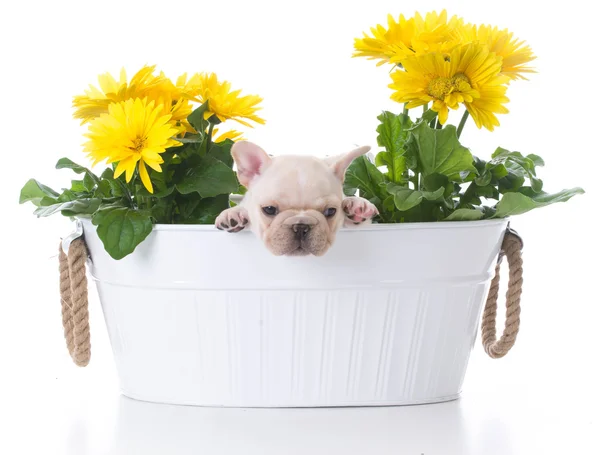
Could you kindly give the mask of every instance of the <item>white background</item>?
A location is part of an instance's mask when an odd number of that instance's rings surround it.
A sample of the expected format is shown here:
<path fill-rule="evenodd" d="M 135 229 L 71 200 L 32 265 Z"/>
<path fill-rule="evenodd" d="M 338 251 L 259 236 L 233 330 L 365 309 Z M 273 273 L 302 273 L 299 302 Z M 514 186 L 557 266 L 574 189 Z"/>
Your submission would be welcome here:
<path fill-rule="evenodd" d="M 590 2 L 461 1 L 443 2 L 354 1 L 334 2 L 193 1 L 3 2 L 0 8 L 0 140 L 2 203 L 0 230 L 2 242 L 0 328 L 0 454 L 69 454 L 290 453 L 499 454 L 600 453 L 598 407 L 598 259 L 597 215 L 598 195 L 597 86 L 597 21 Z M 98 302 L 93 296 L 91 312 L 93 355 L 90 367 L 78 370 L 66 355 L 60 320 L 56 250 L 60 238 L 71 230 L 68 219 L 34 219 L 31 206 L 17 206 L 19 189 L 30 176 L 57 188 L 69 184 L 69 172 L 52 169 L 62 155 L 85 163 L 81 148 L 83 130 L 71 116 L 71 99 L 103 72 L 117 73 L 124 65 L 131 76 L 142 64 L 156 64 L 172 78 L 183 72 L 213 71 L 247 93 L 261 94 L 267 124 L 245 134 L 273 154 L 298 153 L 321 155 L 345 151 L 355 144 L 375 144 L 376 117 L 382 109 L 401 110 L 389 97 L 387 68 L 362 59 L 351 59 L 354 37 L 385 19 L 387 13 L 412 15 L 416 7 L 422 12 L 445 7 L 469 21 L 507 26 L 534 48 L 539 73 L 508 88 L 510 114 L 500 117 L 501 127 L 492 134 L 469 123 L 462 137 L 475 154 L 488 158 L 496 146 L 542 155 L 547 165 L 541 175 L 549 191 L 575 186 L 585 187 L 587 195 L 516 218 L 512 224 L 526 239 L 522 331 L 515 349 L 506 359 L 491 361 L 476 344 L 461 400 L 446 404 L 405 408 L 302 410 L 215 410 L 139 403 L 119 396 L 115 370 Z"/>

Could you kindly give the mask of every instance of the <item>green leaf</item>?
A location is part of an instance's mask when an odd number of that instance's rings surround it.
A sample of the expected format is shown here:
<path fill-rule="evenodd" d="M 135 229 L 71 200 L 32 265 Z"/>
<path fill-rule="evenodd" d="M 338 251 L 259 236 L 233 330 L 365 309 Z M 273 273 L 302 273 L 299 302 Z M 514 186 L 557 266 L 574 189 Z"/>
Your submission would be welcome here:
<path fill-rule="evenodd" d="M 75 163 L 71 160 L 67 158 L 60 158 L 55 167 L 57 169 L 69 169 L 73 170 L 76 174 L 86 173 L 95 183 L 99 183 L 99 178 L 92 172 L 88 169 L 80 165 Z"/>
<path fill-rule="evenodd" d="M 56 199 L 44 198 L 53 201 L 50 204 L 46 201 L 42 200 L 41 206 L 46 206 L 54 204 L 58 202 L 62 203 L 63 202 L 67 202 L 75 200 L 79 198 L 79 195 L 85 195 L 81 198 L 85 198 L 89 197 L 87 192 L 76 192 L 69 190 L 65 189 L 61 195 Z"/>
<path fill-rule="evenodd" d="M 43 198 L 47 197 L 52 198 L 56 198 L 60 195 L 57 192 L 33 179 L 28 180 L 20 192 L 19 203 L 32 202 L 35 206 L 40 206 L 40 202 Z"/>
<path fill-rule="evenodd" d="M 440 174 L 430 174 L 422 179 L 422 185 L 426 190 L 431 191 L 435 188 L 436 189 L 441 187 L 445 187 L 449 182 L 448 177 L 444 175 Z"/>
<path fill-rule="evenodd" d="M 469 221 L 482 219 L 484 217 L 484 213 L 482 211 L 475 209 L 469 209 L 461 208 L 456 210 L 444 219 L 444 221 Z"/>
<path fill-rule="evenodd" d="M 452 125 L 448 125 L 441 129 L 432 129 L 424 122 L 419 124 L 411 130 L 413 140 L 409 141 L 412 149 L 417 156 L 421 171 L 424 176 L 436 173 L 448 176 L 451 180 L 461 180 L 459 176 L 460 172 L 467 173 L 477 171 L 473 164 L 473 157 L 469 150 L 461 145 L 458 140 L 456 133 L 456 128 Z"/>
<path fill-rule="evenodd" d="M 385 210 L 390 212 L 394 211 L 395 207 L 394 201 L 394 197 L 395 196 L 391 195 L 384 200 L 383 201 L 382 205 Z"/>
<path fill-rule="evenodd" d="M 521 214 L 536 208 L 541 207 L 558 202 L 565 202 L 575 195 L 584 193 L 584 189 L 578 188 L 567 189 L 553 194 L 540 192 L 536 194 L 532 192 L 530 196 L 519 192 L 512 192 L 504 194 L 502 198 L 495 207 L 496 211 L 495 218 L 501 218 Z"/>
<path fill-rule="evenodd" d="M 413 190 L 408 188 L 400 188 L 393 193 L 394 197 L 394 203 L 397 209 L 401 211 L 406 211 L 419 204 L 423 200 L 423 195 L 418 191 Z"/>
<path fill-rule="evenodd" d="M 94 192 L 94 197 L 103 198 L 108 198 L 112 196 L 112 188 L 111 184 L 109 180 L 101 180 L 96 189 Z"/>
<path fill-rule="evenodd" d="M 182 138 L 176 138 L 177 141 L 186 144 L 190 143 L 194 144 L 198 144 L 203 142 L 204 140 L 204 135 L 202 134 L 189 134 Z"/>
<path fill-rule="evenodd" d="M 379 185 L 385 182 L 384 176 L 370 160 L 364 156 L 360 156 L 351 163 L 346 172 L 344 183 L 344 194 L 348 196 L 355 196 L 358 189 L 360 196 L 370 200 L 376 197 L 383 201 L 388 196 L 387 191 Z"/>
<path fill-rule="evenodd" d="M 37 208 L 33 213 L 39 217 L 46 217 L 51 215 L 60 211 L 64 216 L 73 216 L 85 214 L 92 214 L 98 209 L 101 203 L 101 199 L 91 198 L 84 199 L 79 199 Z"/>
<path fill-rule="evenodd" d="M 111 192 L 114 197 L 122 197 L 126 194 L 123 189 L 123 185 L 121 181 L 117 179 L 113 180 L 108 181 L 110 185 L 111 189 Z"/>
<path fill-rule="evenodd" d="M 39 202 L 39 206 L 37 207 L 44 207 L 52 205 L 61 202 L 67 202 L 67 201 L 75 199 L 75 197 L 74 197 L 70 199 L 64 198 L 63 200 L 63 195 L 69 190 L 65 190 L 65 193 L 61 194 L 62 195 L 57 198 L 47 197 L 43 197 Z"/>
<path fill-rule="evenodd" d="M 538 193 L 542 191 L 543 183 L 541 179 L 537 178 L 535 169 L 536 165 L 544 165 L 543 161 L 538 155 L 529 155 L 526 157 L 519 152 L 511 152 L 505 149 L 498 147 L 492 156 L 492 160 L 489 164 L 504 164 L 509 174 L 512 170 L 512 173 L 515 174 L 514 180 L 519 181 L 521 176 L 529 178 L 533 190 Z"/>
<path fill-rule="evenodd" d="M 203 134 L 207 127 L 208 123 L 204 118 L 204 114 L 208 109 L 208 101 L 207 101 L 193 111 L 187 118 L 188 121 L 194 128 L 198 133 Z"/>
<path fill-rule="evenodd" d="M 532 189 L 537 193 L 541 193 L 543 186 L 543 184 L 542 180 L 538 178 L 531 175 L 530 176 L 530 181 Z"/>
<path fill-rule="evenodd" d="M 377 128 L 378 135 L 377 139 L 378 145 L 395 154 L 403 152 L 403 146 L 408 134 L 408 129 L 412 126 L 412 122 L 409 116 L 404 114 L 394 114 L 388 111 L 385 111 L 377 117 L 381 124 Z"/>
<path fill-rule="evenodd" d="M 432 109 L 428 109 L 422 116 L 420 119 L 421 123 L 429 123 L 437 117 L 437 112 L 433 111 Z"/>
<path fill-rule="evenodd" d="M 209 123 L 213 124 L 214 125 L 218 125 L 223 122 L 216 116 L 218 115 L 213 114 L 207 119 Z"/>
<path fill-rule="evenodd" d="M 505 165 L 501 163 L 499 164 L 490 164 L 488 169 L 491 173 L 493 178 L 497 180 L 498 180 L 508 175 L 508 171 Z"/>
<path fill-rule="evenodd" d="M 208 155 L 212 156 L 230 167 L 234 166 L 233 165 L 233 158 L 231 154 L 231 148 L 234 143 L 231 139 L 227 139 L 223 141 L 218 143 L 212 143 L 209 152 L 208 150 Z"/>
<path fill-rule="evenodd" d="M 403 176 L 407 168 L 405 156 L 399 155 L 395 155 L 387 151 L 382 151 L 377 154 L 375 158 L 375 164 L 377 167 L 385 165 L 388 170 L 386 174 L 390 181 L 396 183 L 405 183 L 407 180 Z"/>
<path fill-rule="evenodd" d="M 534 154 L 530 154 L 526 156 L 528 157 L 527 158 L 533 162 L 535 166 L 540 167 L 546 166 L 544 160 L 539 156 Z"/>
<path fill-rule="evenodd" d="M 121 259 L 134 251 L 137 246 L 149 235 L 152 230 L 152 224 L 150 216 L 147 212 L 139 211 L 124 207 L 110 206 L 99 210 L 92 216 L 92 223 L 97 226 L 97 232 L 99 237 L 103 243 L 106 250 L 114 259 Z"/>
<path fill-rule="evenodd" d="M 439 191 L 439 188 L 444 187 L 445 189 L 444 193 L 444 197 L 449 197 L 460 192 L 460 186 L 457 184 L 449 181 L 448 177 L 441 174 L 430 174 L 422 179 L 422 187 L 427 191 Z"/>
<path fill-rule="evenodd" d="M 220 213 L 229 207 L 229 195 L 223 194 L 212 198 L 204 198 L 200 199 L 193 210 L 186 219 L 181 220 L 182 223 L 187 224 L 213 224 Z"/>
<path fill-rule="evenodd" d="M 488 186 L 479 187 L 475 187 L 474 194 L 474 195 L 478 197 L 482 197 L 494 199 L 499 199 L 499 193 L 496 187 L 492 185 L 486 185 Z"/>
<path fill-rule="evenodd" d="M 164 166 L 162 172 L 158 172 L 154 170 L 150 170 L 150 176 L 153 186 L 154 193 L 150 193 L 145 187 L 141 187 L 137 192 L 137 196 L 150 197 L 157 199 L 166 197 L 174 192 L 175 186 L 172 182 L 172 178 L 173 171 Z"/>
<path fill-rule="evenodd" d="M 187 169 L 180 183 L 176 185 L 178 191 L 183 194 L 188 194 L 193 192 L 197 192 L 203 197 L 213 197 L 222 194 L 230 194 L 237 190 L 239 186 L 236 176 L 232 169 L 221 161 L 208 155 L 201 158 L 198 165 L 192 167 Z"/>
<path fill-rule="evenodd" d="M 96 182 L 93 179 L 90 175 L 90 174 L 86 172 L 83 179 L 83 185 L 85 189 L 87 192 L 91 192 L 94 190 Z"/>
<path fill-rule="evenodd" d="M 85 192 L 87 191 L 85 186 L 83 180 L 71 180 L 71 186 L 70 191 L 75 192 Z"/>
<path fill-rule="evenodd" d="M 511 152 L 503 148 L 498 147 L 492 155 L 492 162 L 512 161 L 518 164 L 525 170 L 533 171 L 535 174 L 535 164 L 533 160 L 527 157 L 525 157 L 519 152 Z"/>
<path fill-rule="evenodd" d="M 406 211 L 420 204 L 424 198 L 428 200 L 433 201 L 443 196 L 446 187 L 439 187 L 435 192 L 423 191 L 419 191 L 408 188 L 395 185 L 391 183 L 386 186 L 389 193 L 394 195 L 394 202 L 397 209 L 401 211 Z"/>
<path fill-rule="evenodd" d="M 525 177 L 520 173 L 512 169 L 507 168 L 507 172 L 508 172 L 506 176 L 498 180 L 498 186 L 500 193 L 505 193 L 517 191 L 522 187 L 525 181 Z"/>
<path fill-rule="evenodd" d="M 378 118 L 380 122 L 377 128 L 378 135 L 377 139 L 378 145 L 386 149 L 376 155 L 375 166 L 386 166 L 388 170 L 387 175 L 390 181 L 400 183 L 406 181 L 403 177 L 406 170 L 406 161 L 403 155 L 405 152 L 404 145 L 409 134 L 408 129 L 412 126 L 412 122 L 409 116 L 404 114 L 397 115 L 385 110 Z"/>
<path fill-rule="evenodd" d="M 102 173 L 100 177 L 101 179 L 106 180 L 114 180 L 114 170 L 110 168 L 106 168 Z"/>
<path fill-rule="evenodd" d="M 165 187 L 161 189 L 157 188 L 155 188 L 155 192 L 151 194 L 144 188 L 140 191 L 143 191 L 145 195 L 156 198 L 160 199 L 168 196 L 173 193 L 175 189 L 174 185 L 166 187 Z"/>
<path fill-rule="evenodd" d="M 435 201 L 442 197 L 443 196 L 445 191 L 445 187 L 441 187 L 437 189 L 438 190 L 432 192 L 428 191 L 421 191 L 422 195 L 423 194 L 424 198 L 430 201 Z"/>
<path fill-rule="evenodd" d="M 175 222 L 173 218 L 174 201 L 170 199 L 164 198 L 160 198 L 152 201 L 151 208 L 151 217 L 155 223 L 166 224 L 174 224 Z"/>
<path fill-rule="evenodd" d="M 486 186 L 490 184 L 492 180 L 492 174 L 490 171 L 486 169 L 485 171 L 476 178 L 474 180 L 477 186 Z"/>

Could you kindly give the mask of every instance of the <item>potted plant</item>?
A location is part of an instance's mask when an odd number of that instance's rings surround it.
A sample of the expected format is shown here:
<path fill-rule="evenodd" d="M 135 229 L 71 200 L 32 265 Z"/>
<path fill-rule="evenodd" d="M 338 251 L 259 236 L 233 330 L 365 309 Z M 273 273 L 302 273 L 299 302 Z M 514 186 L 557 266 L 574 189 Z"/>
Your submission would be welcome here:
<path fill-rule="evenodd" d="M 76 117 L 89 124 L 85 149 L 95 162 L 106 161 L 112 166 L 99 176 L 67 159 L 57 163 L 83 176 L 60 194 L 31 179 L 23 189 L 20 202 L 34 202 L 38 217 L 56 213 L 80 219 L 90 257 L 90 270 L 98 289 L 124 394 L 134 398 L 169 403 L 229 406 L 315 406 L 412 404 L 453 400 L 459 394 L 486 294 L 497 292 L 497 277 L 491 282 L 510 217 L 584 192 L 578 188 L 552 193 L 544 192 L 536 169 L 544 164 L 540 157 L 498 148 L 487 161 L 476 157 L 458 141 L 469 117 L 480 127 L 498 127 L 497 114 L 505 112 L 507 84 L 533 70 L 525 65 L 534 58 L 530 48 L 503 29 L 468 24 L 443 12 L 388 20 L 388 28 L 379 25 L 355 43 L 356 55 L 392 63 L 391 96 L 403 105 L 402 113 L 383 112 L 379 117 L 377 140 L 381 150 L 373 160 L 362 157 L 353 162 L 346 173 L 345 193 L 365 197 L 376 205 L 380 214 L 373 225 L 340 231 L 332 249 L 324 257 L 274 257 L 248 232 L 230 236 L 211 225 L 218 214 L 232 204 L 230 194 L 243 192 L 233 171 L 229 150 L 238 133 L 216 139 L 216 127 L 226 120 L 263 123 L 256 113 L 261 98 L 241 95 L 211 75 L 184 76 L 173 82 L 149 66 L 128 81 L 123 74 L 118 82 L 107 74 L 100 78 L 101 86 L 75 98 Z M 62 316 L 67 328 L 85 318 L 84 310 L 70 306 Z M 70 246 L 65 276 L 86 258 L 82 241 L 77 256 Z M 68 299 L 81 295 L 82 274 L 75 275 L 65 290 Z M 458 128 L 447 123 L 448 109 L 466 109 Z M 90 338 L 85 329 L 70 331 L 70 347 Z M 416 116 L 410 110 L 423 107 Z"/>

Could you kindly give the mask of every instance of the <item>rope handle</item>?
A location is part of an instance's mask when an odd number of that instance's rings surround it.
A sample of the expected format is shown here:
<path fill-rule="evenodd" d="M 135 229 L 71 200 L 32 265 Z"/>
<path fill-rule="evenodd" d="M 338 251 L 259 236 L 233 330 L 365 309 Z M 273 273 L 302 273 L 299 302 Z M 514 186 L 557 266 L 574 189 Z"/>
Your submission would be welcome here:
<path fill-rule="evenodd" d="M 502 244 L 495 271 L 495 275 L 492 281 L 483 313 L 481 329 L 482 333 L 482 343 L 485 351 L 492 358 L 500 358 L 506 355 L 514 345 L 520 326 L 520 303 L 523 281 L 522 254 L 523 242 L 520 236 L 508 225 Z M 508 289 L 506 295 L 506 307 L 505 326 L 500 340 L 496 338 L 496 327 L 497 305 L 500 276 L 500 269 L 504 256 L 508 260 L 509 274 Z"/>
<path fill-rule="evenodd" d="M 71 241 L 66 255 L 63 246 L 63 241 L 59 246 L 60 291 L 64 334 L 68 350 L 75 364 L 82 367 L 89 364 L 91 353 L 88 306 L 88 295 L 86 271 L 86 264 L 88 253 L 83 237 L 78 237 Z"/>

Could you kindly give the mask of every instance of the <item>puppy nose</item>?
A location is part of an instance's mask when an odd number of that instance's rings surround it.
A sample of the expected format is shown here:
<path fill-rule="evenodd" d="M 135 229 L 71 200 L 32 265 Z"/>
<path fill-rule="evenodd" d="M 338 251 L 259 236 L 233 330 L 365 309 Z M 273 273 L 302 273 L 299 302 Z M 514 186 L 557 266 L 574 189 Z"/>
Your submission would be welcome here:
<path fill-rule="evenodd" d="M 296 238 L 300 240 L 305 238 L 307 234 L 311 228 L 311 226 L 304 224 L 298 223 L 300 224 L 293 224 L 292 228 L 296 235 Z"/>

